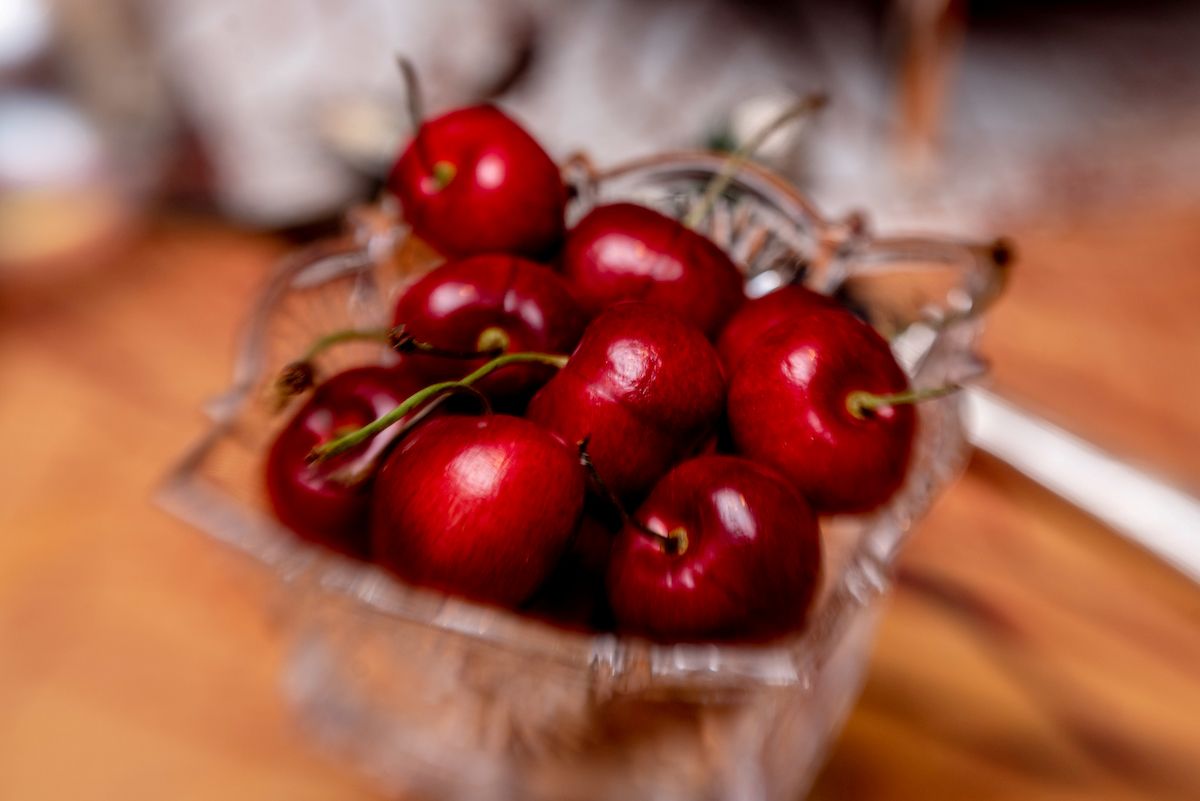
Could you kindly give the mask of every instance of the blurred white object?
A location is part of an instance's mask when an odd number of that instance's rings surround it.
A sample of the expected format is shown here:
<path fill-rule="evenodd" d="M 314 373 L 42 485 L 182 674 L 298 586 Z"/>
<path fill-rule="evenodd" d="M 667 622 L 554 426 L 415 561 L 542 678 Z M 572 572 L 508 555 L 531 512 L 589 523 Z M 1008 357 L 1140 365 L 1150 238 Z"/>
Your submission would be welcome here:
<path fill-rule="evenodd" d="M 104 148 L 96 128 L 76 109 L 60 98 L 40 92 L 20 91 L 0 94 L 0 186 L 58 186 L 97 178 L 104 170 Z"/>
<path fill-rule="evenodd" d="M 50 15 L 43 0 L 4 0 L 0 5 L 0 71 L 22 65 L 32 59 L 46 47 L 50 39 L 51 29 Z"/>
<path fill-rule="evenodd" d="M 361 164 L 393 149 L 407 132 L 401 83 L 394 72 L 394 54 L 407 55 L 422 72 L 431 113 L 474 100 L 491 91 L 559 157 L 585 148 L 600 165 L 703 143 L 715 130 L 752 127 L 757 99 L 825 90 L 833 101 L 821 118 L 821 134 L 804 139 L 803 185 L 834 215 L 867 205 L 885 227 L 949 227 L 979 236 L 993 231 L 1000 216 L 1063 204 L 1125 202 L 1132 187 L 1150 186 L 1197 195 L 1200 138 L 1184 135 L 1200 121 L 1200 64 L 1188 35 L 1200 20 L 1200 6 L 1185 4 L 1150 15 L 1045 10 L 1019 33 L 970 18 L 955 69 L 940 69 L 939 113 L 924 115 L 922 134 L 936 153 L 918 180 L 898 169 L 897 63 L 885 40 L 891 32 L 859 4 L 736 3 L 731 0 L 615 0 L 563 3 L 546 0 L 447 0 L 397 3 L 386 0 L 129 0 L 142 5 L 157 35 L 162 65 L 215 165 L 219 198 L 227 210 L 247 220 L 281 224 L 333 210 L 362 191 Z M 350 145 L 349 166 L 328 146 L 329 124 L 316 122 L 331 109 L 349 109 L 331 134 Z M 526 73 L 508 87 L 502 86 L 529 55 Z M 943 8 L 944 3 L 908 3 L 912 8 Z"/>
<path fill-rule="evenodd" d="M 782 94 L 756 96 L 735 105 L 731 115 L 730 126 L 733 142 L 743 143 L 751 139 L 759 132 L 765 130 L 783 113 L 800 101 L 798 95 Z M 754 155 L 756 159 L 773 166 L 786 165 L 795 157 L 803 123 L 782 126 L 766 137 Z"/>
<path fill-rule="evenodd" d="M 402 82 L 396 72 L 394 56 L 403 54 L 419 67 L 429 114 L 476 100 L 519 66 L 532 35 L 533 61 L 527 76 L 499 99 L 559 157 L 586 148 L 600 164 L 697 144 L 726 121 L 733 104 L 750 95 L 816 89 L 810 53 L 791 36 L 746 9 L 722 0 L 560 3 L 543 0 L 443 0 L 436 2 L 297 0 L 140 0 L 155 32 L 161 60 L 191 124 L 198 130 L 216 171 L 218 200 L 228 212 L 255 223 L 282 224 L 334 210 L 361 194 L 362 182 L 353 171 L 395 148 L 408 133 Z"/>
<path fill-rule="evenodd" d="M 127 205 L 115 180 L 111 153 L 95 124 L 64 98 L 44 92 L 19 90 L 0 93 L 0 277 L 8 278 L 19 272 L 46 278 L 60 272 L 60 263 L 93 247 L 90 259 L 80 261 L 80 268 L 98 262 L 98 252 L 94 246 L 122 225 Z"/>
<path fill-rule="evenodd" d="M 1200 501 L 1175 488 L 1120 461 L 1092 445 L 1047 422 L 1034 417 L 986 391 L 972 388 L 967 394 L 967 426 L 970 439 L 978 447 L 994 455 L 1167 562 L 1200 583 Z"/>
<path fill-rule="evenodd" d="M 321 117 L 325 108 L 351 97 L 378 104 L 378 110 L 364 114 L 359 102 L 354 113 L 372 128 L 368 134 L 383 140 L 382 147 L 394 147 L 408 130 L 402 84 L 395 67 L 395 55 L 402 52 L 420 66 L 429 109 L 445 108 L 471 100 L 490 76 L 505 69 L 510 58 L 512 3 L 489 0 L 454 0 L 432 4 L 384 0 L 272 2 L 268 0 L 147 0 L 143 5 L 155 28 L 161 58 L 188 112 L 189 120 L 200 132 L 216 174 L 217 199 L 229 213 L 258 224 L 285 224 L 337 210 L 362 193 L 362 181 L 324 145 Z M 394 108 L 393 126 L 379 120 Z M 373 150 L 359 140 L 354 149 Z"/>

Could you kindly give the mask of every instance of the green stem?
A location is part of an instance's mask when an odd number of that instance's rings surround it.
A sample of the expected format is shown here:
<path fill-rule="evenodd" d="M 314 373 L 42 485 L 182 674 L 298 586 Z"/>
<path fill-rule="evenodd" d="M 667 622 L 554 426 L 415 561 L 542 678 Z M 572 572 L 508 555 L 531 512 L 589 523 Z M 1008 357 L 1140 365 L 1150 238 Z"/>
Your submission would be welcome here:
<path fill-rule="evenodd" d="M 435 383 L 413 394 L 389 412 L 364 426 L 314 448 L 309 455 L 309 462 L 322 461 L 358 446 L 402 419 L 419 406 L 442 393 L 472 385 L 493 372 L 510 364 L 523 363 L 539 363 L 561 368 L 567 363 L 568 357 L 563 355 L 528 352 L 518 352 L 501 355 L 491 360 L 459 380 Z"/>
<path fill-rule="evenodd" d="M 479 337 L 479 349 L 474 351 L 461 351 L 439 347 L 416 339 L 407 332 L 403 324 L 393 328 L 343 329 L 328 333 L 315 340 L 301 358 L 289 364 L 284 372 L 293 371 L 297 366 L 310 365 L 314 359 L 329 348 L 345 342 L 377 342 L 386 344 L 399 353 L 419 352 L 432 356 L 463 359 L 491 358 L 501 354 L 510 344 L 508 334 L 495 326 L 483 329 Z"/>
<path fill-rule="evenodd" d="M 807 116 L 823 107 L 828 101 L 828 96 L 822 93 L 814 93 L 803 98 L 782 112 L 730 155 L 719 172 L 709 183 L 701 200 L 682 221 L 685 226 L 694 229 L 702 223 L 711 211 L 720 195 L 727 189 L 737 172 L 777 130 L 796 119 Z"/>
<path fill-rule="evenodd" d="M 356 341 L 388 343 L 391 329 L 342 329 L 324 335 L 315 340 L 308 350 L 299 361 L 304 362 L 309 362 L 324 351 L 337 344 Z"/>
<path fill-rule="evenodd" d="M 864 391 L 853 391 L 846 396 L 846 406 L 852 415 L 860 419 L 866 419 L 868 413 L 877 409 L 907 404 L 912 404 L 952 394 L 961 390 L 963 386 L 956 384 L 948 384 L 943 386 L 918 390 L 914 389 L 888 394 L 877 394 Z"/>
<path fill-rule="evenodd" d="M 354 341 L 389 342 L 390 331 L 383 329 L 343 329 L 323 336 L 316 340 L 301 358 L 286 365 L 275 379 L 276 410 L 283 409 L 291 398 L 304 392 L 313 386 L 317 377 L 313 359 L 325 350 L 339 343 Z"/>

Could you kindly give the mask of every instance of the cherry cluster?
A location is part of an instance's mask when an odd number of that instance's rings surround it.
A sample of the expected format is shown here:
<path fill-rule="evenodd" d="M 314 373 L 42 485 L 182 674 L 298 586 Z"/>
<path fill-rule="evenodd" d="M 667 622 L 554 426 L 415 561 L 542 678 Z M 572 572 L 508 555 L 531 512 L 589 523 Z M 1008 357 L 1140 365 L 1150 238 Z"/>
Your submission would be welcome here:
<path fill-rule="evenodd" d="M 568 231 L 563 221 L 568 195 L 556 165 L 532 136 L 495 107 L 462 108 L 423 123 L 392 169 L 388 183 L 414 233 L 447 259 L 405 290 L 397 302 L 391 330 L 373 333 L 400 354 L 393 364 L 356 367 L 318 384 L 276 437 L 266 462 L 266 485 L 275 514 L 299 536 L 374 562 L 410 582 L 587 628 L 613 629 L 665 641 L 766 639 L 803 626 L 822 571 L 818 515 L 867 511 L 887 501 L 904 479 L 914 435 L 913 392 L 884 339 L 828 297 L 791 285 L 756 300 L 745 299 L 742 273 L 721 248 L 688 226 L 646 207 L 624 202 L 597 206 Z M 284 385 L 295 394 L 313 384 L 315 351 L 286 370 Z M 326 345 L 352 335 L 326 336 Z"/>

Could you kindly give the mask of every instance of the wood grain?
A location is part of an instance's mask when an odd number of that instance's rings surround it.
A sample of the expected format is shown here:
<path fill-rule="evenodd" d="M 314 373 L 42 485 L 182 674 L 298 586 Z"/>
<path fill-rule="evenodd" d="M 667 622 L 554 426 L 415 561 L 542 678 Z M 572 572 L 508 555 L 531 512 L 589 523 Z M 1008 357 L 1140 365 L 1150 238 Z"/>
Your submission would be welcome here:
<path fill-rule="evenodd" d="M 0 799 L 374 799 L 366 783 L 320 755 L 295 727 L 276 692 L 281 655 L 263 572 L 151 507 L 149 497 L 164 468 L 203 427 L 200 403 L 226 385 L 237 322 L 283 243 L 201 221 L 177 219 L 156 223 L 125 258 L 55 291 L 0 293 L 0 439 L 10 447 L 0 480 Z M 1200 797 L 1200 592 L 1186 581 L 992 459 L 979 456 L 914 537 L 906 553 L 863 696 L 814 791 L 814 798 L 1162 799 Z M 1200 393 L 1200 375 L 1179 365 L 1198 363 L 1199 324 L 1190 307 L 1200 295 L 1192 254 L 1200 251 L 1195 209 L 1167 208 L 1130 218 L 1057 221 L 1012 228 L 1025 255 L 988 337 L 997 387 L 1110 447 L 1166 467 L 1196 486 L 1200 417 L 1175 392 Z"/>

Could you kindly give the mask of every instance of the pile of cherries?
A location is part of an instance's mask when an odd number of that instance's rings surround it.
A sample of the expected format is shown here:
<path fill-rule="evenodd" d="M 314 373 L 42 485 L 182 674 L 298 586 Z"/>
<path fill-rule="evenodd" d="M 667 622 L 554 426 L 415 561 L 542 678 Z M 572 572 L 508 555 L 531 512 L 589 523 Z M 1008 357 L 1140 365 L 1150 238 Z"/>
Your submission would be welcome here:
<path fill-rule="evenodd" d="M 447 258 L 400 295 L 390 331 L 373 333 L 401 354 L 391 363 L 353 368 L 320 382 L 278 434 L 265 464 L 268 496 L 279 519 L 301 537 L 377 563 L 407 581 L 578 626 L 627 632 L 663 641 L 768 639 L 803 626 L 822 571 L 818 515 L 867 511 L 887 501 L 904 479 L 914 435 L 913 393 L 886 343 L 873 329 L 825 296 L 795 285 L 747 301 L 741 271 L 717 245 L 686 225 L 646 207 L 623 202 L 595 207 L 568 231 L 563 221 L 568 195 L 556 165 L 529 133 L 492 105 L 459 109 L 423 123 L 392 169 L 388 184 L 413 232 Z M 284 383 L 295 394 L 314 382 L 311 357 L 287 368 Z"/>

